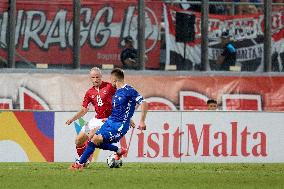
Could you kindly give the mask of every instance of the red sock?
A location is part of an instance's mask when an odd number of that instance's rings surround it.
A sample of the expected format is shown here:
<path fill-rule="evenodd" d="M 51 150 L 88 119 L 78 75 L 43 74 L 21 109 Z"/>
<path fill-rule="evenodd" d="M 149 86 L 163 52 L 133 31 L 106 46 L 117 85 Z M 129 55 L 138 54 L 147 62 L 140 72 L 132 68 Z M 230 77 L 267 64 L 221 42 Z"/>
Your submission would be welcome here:
<path fill-rule="evenodd" d="M 82 146 L 76 146 L 77 153 L 79 157 L 82 155 L 87 146 L 86 143 Z"/>

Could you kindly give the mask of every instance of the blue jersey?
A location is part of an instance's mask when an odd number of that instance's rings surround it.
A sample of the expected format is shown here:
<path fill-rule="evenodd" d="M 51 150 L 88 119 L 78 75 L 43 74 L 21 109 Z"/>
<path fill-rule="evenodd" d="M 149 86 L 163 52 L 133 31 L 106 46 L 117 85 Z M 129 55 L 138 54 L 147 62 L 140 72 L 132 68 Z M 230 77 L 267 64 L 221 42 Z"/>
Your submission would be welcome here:
<path fill-rule="evenodd" d="M 142 96 L 132 87 L 128 85 L 125 85 L 125 86 L 117 90 L 115 94 L 112 99 L 112 112 L 108 119 L 104 123 L 101 127 L 101 128 L 97 130 L 96 134 L 98 135 L 102 135 L 103 137 L 104 143 L 115 143 L 119 141 L 127 132 L 129 129 L 130 124 L 130 120 L 134 113 L 136 104 L 141 104 L 144 100 Z"/>
<path fill-rule="evenodd" d="M 134 113 L 136 104 L 139 104 L 144 101 L 143 97 L 132 87 L 128 85 L 125 85 L 125 86 L 117 90 L 112 100 L 112 112 L 109 118 L 110 119 L 113 121 L 118 122 L 129 122 Z"/>

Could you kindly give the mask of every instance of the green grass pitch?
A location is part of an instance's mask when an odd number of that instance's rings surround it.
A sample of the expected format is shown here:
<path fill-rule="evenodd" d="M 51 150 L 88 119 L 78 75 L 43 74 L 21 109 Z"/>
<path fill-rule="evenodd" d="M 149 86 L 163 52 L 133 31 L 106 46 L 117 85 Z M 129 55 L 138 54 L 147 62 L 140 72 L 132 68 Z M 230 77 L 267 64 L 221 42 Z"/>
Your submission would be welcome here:
<path fill-rule="evenodd" d="M 26 188 L 29 189 L 44 189 L 48 188 L 69 189 L 77 188 L 84 189 L 88 188 L 103 189 L 120 188 L 133 189 L 140 188 L 151 189 L 178 188 L 187 189 L 191 188 L 214 189 L 227 189 L 231 188 L 238 189 L 284 189 L 284 164 L 213 164 L 169 163 L 124 163 L 123 167 L 111 169 L 107 167 L 106 163 L 92 163 L 88 168 L 81 171 L 68 170 L 70 163 L 0 163 L 0 189 Z"/>

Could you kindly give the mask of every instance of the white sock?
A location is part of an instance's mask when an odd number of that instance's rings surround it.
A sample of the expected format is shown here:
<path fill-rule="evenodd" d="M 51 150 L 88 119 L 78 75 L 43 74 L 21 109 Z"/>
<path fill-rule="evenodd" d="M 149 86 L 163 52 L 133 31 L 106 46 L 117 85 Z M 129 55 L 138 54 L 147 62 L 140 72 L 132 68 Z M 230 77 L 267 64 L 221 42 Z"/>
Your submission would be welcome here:
<path fill-rule="evenodd" d="M 119 148 L 118 147 L 117 154 L 121 154 L 122 150 L 123 149 Z"/>

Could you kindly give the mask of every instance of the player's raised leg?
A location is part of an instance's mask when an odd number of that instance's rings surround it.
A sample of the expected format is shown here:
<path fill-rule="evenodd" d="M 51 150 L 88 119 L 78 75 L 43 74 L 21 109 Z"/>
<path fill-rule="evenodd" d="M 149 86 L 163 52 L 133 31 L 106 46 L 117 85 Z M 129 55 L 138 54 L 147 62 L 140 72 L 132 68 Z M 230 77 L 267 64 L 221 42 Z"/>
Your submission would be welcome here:
<path fill-rule="evenodd" d="M 75 140 L 76 148 L 78 156 L 81 157 L 81 156 L 86 148 L 89 140 L 90 140 L 99 127 L 103 124 L 99 122 L 97 122 L 97 126 L 94 125 L 92 120 L 96 119 L 94 118 L 87 123 L 87 124 L 83 126 L 80 132 L 77 136 Z"/>
<path fill-rule="evenodd" d="M 75 140 L 77 154 L 78 154 L 79 160 L 86 148 L 90 140 L 103 123 L 103 120 L 101 119 L 92 118 L 90 121 L 83 126 L 80 132 L 77 136 Z M 92 160 L 93 155 L 92 153 L 84 165 L 84 167 L 87 167 Z"/>
<path fill-rule="evenodd" d="M 95 148 L 99 148 L 101 149 L 108 150 L 116 152 L 118 156 L 117 155 L 118 160 L 122 155 L 126 153 L 128 151 L 125 149 L 121 149 L 111 143 L 114 142 L 118 142 L 123 135 L 121 132 L 116 129 L 111 128 L 108 121 L 104 123 L 104 124 L 96 133 L 92 138 L 84 152 L 80 158 L 79 162 L 76 162 L 71 165 L 71 168 L 76 169 L 82 169 L 83 166 L 87 161 L 90 156 L 95 150 Z"/>
<path fill-rule="evenodd" d="M 73 169 L 83 169 L 84 165 L 87 161 L 90 156 L 94 153 L 96 147 L 103 142 L 103 137 L 100 135 L 95 134 L 92 138 L 90 142 L 89 141 L 88 145 L 84 151 L 84 152 L 80 158 L 80 160 L 75 162 L 72 164 L 71 164 L 70 168 Z"/>
<path fill-rule="evenodd" d="M 83 154 L 82 155 L 79 162 L 80 164 L 84 164 L 95 150 L 95 148 L 99 146 L 103 141 L 103 139 L 102 135 L 99 135 L 95 134 L 92 138 Z"/>

